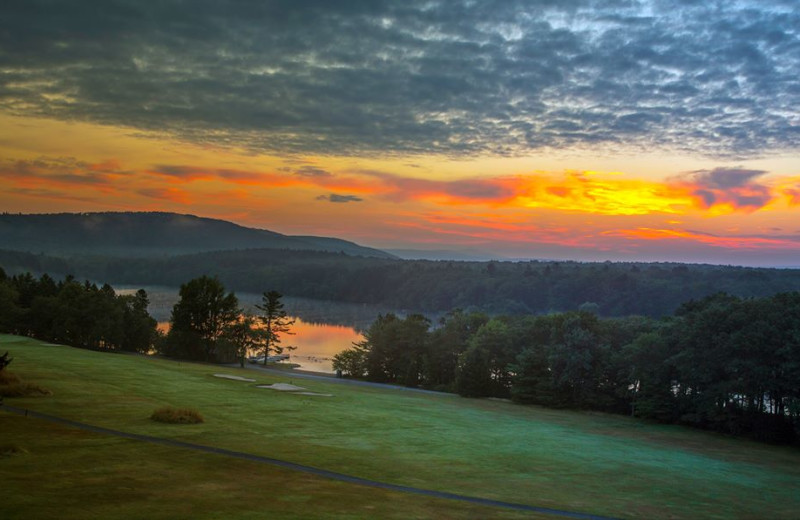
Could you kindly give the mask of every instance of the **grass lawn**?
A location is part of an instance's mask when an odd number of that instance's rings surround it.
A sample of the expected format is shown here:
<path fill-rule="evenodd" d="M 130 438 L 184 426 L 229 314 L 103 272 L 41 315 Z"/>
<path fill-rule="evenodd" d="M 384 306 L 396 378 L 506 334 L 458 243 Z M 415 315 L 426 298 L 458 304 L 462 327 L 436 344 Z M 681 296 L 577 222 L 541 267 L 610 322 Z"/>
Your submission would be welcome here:
<path fill-rule="evenodd" d="M 392 483 L 553 508 L 626 518 L 800 518 L 800 451 L 794 448 L 774 447 L 671 426 L 653 425 L 622 417 L 517 406 L 510 403 L 353 386 L 264 375 L 255 371 L 116 354 L 106 354 L 44 344 L 15 336 L 0 336 L 0 351 L 10 350 L 14 360 L 8 370 L 53 392 L 53 396 L 8 399 L 6 403 L 104 427 L 242 451 Z M 4 518 L 176 518 L 538 518 L 532 515 L 368 488 L 220 456 L 170 448 L 83 432 L 38 420 L 0 413 L 0 515 Z M 206 420 L 200 425 L 171 425 L 149 420 L 153 410 L 165 406 L 196 408 Z M 295 384 L 332 397 L 298 395 L 254 387 L 278 382 Z M 216 378 L 215 372 L 258 379 L 253 383 Z M 29 452 L 2 457 L 3 446 L 11 446 Z"/>

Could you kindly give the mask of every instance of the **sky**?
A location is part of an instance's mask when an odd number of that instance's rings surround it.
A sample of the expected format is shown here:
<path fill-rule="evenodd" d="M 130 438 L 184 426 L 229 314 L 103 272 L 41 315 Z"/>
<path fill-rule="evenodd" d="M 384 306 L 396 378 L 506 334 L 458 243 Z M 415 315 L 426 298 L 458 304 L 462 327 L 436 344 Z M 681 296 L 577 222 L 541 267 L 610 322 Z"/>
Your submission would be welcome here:
<path fill-rule="evenodd" d="M 288 234 L 333 236 L 384 249 L 451 250 L 507 258 L 682 262 L 769 266 L 800 266 L 800 14 L 796 0 L 725 1 L 435 0 L 72 1 L 6 0 L 0 6 L 0 210 L 10 212 L 170 211 L 217 218 Z"/>

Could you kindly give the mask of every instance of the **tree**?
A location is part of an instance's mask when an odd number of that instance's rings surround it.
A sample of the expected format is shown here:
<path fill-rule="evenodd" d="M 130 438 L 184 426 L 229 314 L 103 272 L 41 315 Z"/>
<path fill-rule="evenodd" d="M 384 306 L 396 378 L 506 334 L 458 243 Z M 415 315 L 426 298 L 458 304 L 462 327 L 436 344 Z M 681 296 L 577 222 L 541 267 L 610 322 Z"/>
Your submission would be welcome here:
<path fill-rule="evenodd" d="M 239 360 L 241 367 L 244 367 L 246 357 L 248 352 L 259 347 L 263 342 L 265 335 L 262 329 L 258 328 L 256 322 L 256 317 L 250 314 L 242 313 L 238 319 L 227 326 L 224 332 L 225 341 L 230 344 L 234 351 L 237 359 Z"/>
<path fill-rule="evenodd" d="M 508 395 L 510 384 L 510 375 L 507 367 L 514 359 L 511 350 L 511 338 L 509 327 L 499 319 L 491 319 L 479 328 L 469 339 L 467 343 L 468 349 L 461 355 L 456 377 L 456 389 L 460 395 L 471 397 L 481 397 L 485 396 L 504 397 Z"/>
<path fill-rule="evenodd" d="M 217 361 L 217 343 L 222 339 L 227 328 L 237 320 L 240 313 L 237 297 L 232 293 L 226 293 L 223 284 L 215 277 L 201 276 L 182 285 L 179 292 L 179 299 L 172 311 L 170 331 L 167 340 L 167 355 L 212 361 Z"/>
<path fill-rule="evenodd" d="M 439 327 L 432 331 L 423 358 L 423 373 L 424 385 L 429 388 L 447 391 L 453 391 L 460 356 L 466 349 L 469 338 L 483 325 L 490 319 L 486 314 L 476 313 L 467 314 L 457 308 L 439 321 Z"/>
<path fill-rule="evenodd" d="M 337 354 L 333 357 L 333 369 L 347 377 L 359 378 L 364 377 L 367 371 L 367 359 L 368 347 L 364 341 L 357 343 L 353 343 L 353 347 L 345 350 Z"/>
<path fill-rule="evenodd" d="M 145 353 L 149 352 L 158 337 L 157 322 L 148 314 L 149 299 L 145 290 L 139 289 L 136 294 L 118 297 L 122 304 L 123 318 L 123 337 L 120 348 L 125 351 Z"/>
<path fill-rule="evenodd" d="M 271 351 L 277 354 L 281 354 L 285 348 L 292 351 L 296 347 L 284 347 L 280 346 L 281 341 L 280 334 L 294 335 L 290 328 L 296 320 L 288 317 L 281 300 L 282 294 L 274 290 L 267 292 L 263 293 L 262 298 L 262 304 L 255 307 L 264 313 L 258 317 L 263 325 L 263 339 L 262 346 L 264 353 L 264 365 L 267 365 L 267 359 Z"/>
<path fill-rule="evenodd" d="M 428 330 L 431 322 L 422 315 L 412 314 L 402 319 L 391 313 L 378 317 L 364 334 L 364 345 L 367 350 L 366 363 L 367 379 L 379 382 L 394 382 L 409 386 L 417 386 L 422 376 L 423 358 L 428 340 Z"/>

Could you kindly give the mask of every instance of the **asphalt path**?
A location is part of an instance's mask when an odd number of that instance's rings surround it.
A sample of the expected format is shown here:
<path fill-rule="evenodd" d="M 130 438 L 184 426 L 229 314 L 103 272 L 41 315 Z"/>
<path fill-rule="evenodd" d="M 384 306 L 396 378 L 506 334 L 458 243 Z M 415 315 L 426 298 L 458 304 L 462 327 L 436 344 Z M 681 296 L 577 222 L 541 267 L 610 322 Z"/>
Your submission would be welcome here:
<path fill-rule="evenodd" d="M 501 501 L 382 482 L 353 476 L 273 458 L 170 439 L 132 433 L 100 427 L 5 404 L 0 404 L 0 409 L 7 412 L 52 422 L 100 434 L 110 435 L 127 439 L 220 455 L 289 469 L 348 483 L 393 491 L 476 504 L 484 506 L 494 507 L 552 515 L 557 517 L 590 520 L 616 520 L 609 517 Z"/>

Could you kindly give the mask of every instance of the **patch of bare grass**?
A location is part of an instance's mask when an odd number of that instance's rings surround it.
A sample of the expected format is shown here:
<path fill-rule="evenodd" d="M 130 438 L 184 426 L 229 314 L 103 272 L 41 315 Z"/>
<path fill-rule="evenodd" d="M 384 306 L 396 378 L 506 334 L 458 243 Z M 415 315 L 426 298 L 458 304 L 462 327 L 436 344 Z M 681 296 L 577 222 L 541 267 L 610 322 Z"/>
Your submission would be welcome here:
<path fill-rule="evenodd" d="M 176 408 L 167 406 L 160 408 L 154 411 L 150 417 L 154 421 L 172 424 L 196 424 L 205 422 L 203 416 L 196 410 L 188 408 Z"/>

